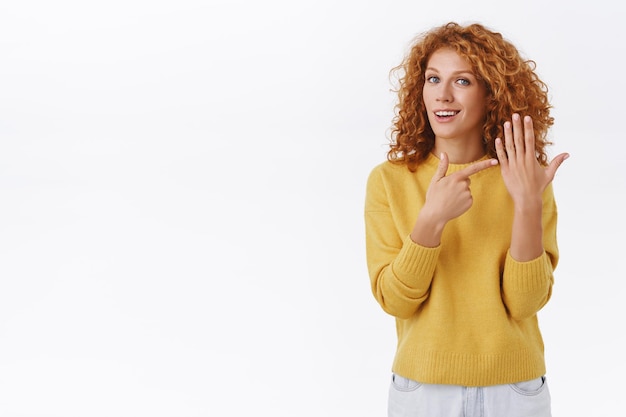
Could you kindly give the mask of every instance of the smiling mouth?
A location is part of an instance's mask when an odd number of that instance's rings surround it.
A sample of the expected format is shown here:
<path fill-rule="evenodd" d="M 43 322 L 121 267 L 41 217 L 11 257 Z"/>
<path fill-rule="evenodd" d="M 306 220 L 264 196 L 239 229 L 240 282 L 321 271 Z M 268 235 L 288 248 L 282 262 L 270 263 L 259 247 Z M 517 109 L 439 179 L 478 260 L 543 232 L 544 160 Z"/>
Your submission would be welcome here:
<path fill-rule="evenodd" d="M 458 111 L 439 111 L 435 112 L 435 115 L 439 117 L 451 117 L 456 115 L 460 112 Z"/>

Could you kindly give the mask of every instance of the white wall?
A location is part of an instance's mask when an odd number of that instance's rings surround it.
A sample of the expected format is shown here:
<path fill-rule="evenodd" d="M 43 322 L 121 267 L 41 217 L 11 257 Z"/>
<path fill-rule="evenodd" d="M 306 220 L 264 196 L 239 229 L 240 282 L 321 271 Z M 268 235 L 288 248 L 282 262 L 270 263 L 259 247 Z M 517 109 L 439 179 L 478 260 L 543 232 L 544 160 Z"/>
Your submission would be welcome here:
<path fill-rule="evenodd" d="M 389 371 L 395 340 L 393 324 L 371 297 L 365 264 L 362 216 L 365 180 L 371 168 L 384 159 L 394 100 L 387 75 L 416 33 L 448 21 L 479 21 L 503 33 L 538 63 L 538 72 L 550 86 L 556 120 L 552 155 L 565 150 L 571 153 L 554 181 L 560 212 L 559 239 L 562 253 L 553 299 L 540 315 L 545 341 L 554 415 L 615 415 L 621 395 L 617 383 L 624 374 L 622 237 L 625 231 L 621 205 L 626 175 L 622 108 L 625 89 L 621 60 L 625 31 L 617 4 L 608 0 L 559 4 L 533 0 L 522 4 L 497 1 L 285 1 L 115 0 L 95 2 L 30 0 L 0 4 L 0 417 L 247 416 L 385 415 Z"/>

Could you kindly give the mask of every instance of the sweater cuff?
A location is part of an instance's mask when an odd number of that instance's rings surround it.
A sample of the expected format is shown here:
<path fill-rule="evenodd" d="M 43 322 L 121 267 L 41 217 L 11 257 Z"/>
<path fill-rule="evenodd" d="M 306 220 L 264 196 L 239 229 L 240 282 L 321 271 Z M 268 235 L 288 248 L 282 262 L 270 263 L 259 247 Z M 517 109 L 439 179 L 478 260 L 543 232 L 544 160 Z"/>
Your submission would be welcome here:
<path fill-rule="evenodd" d="M 504 278 L 508 287 L 512 290 L 520 292 L 530 292 L 545 287 L 547 281 L 552 279 L 553 271 L 552 265 L 545 251 L 540 256 L 532 260 L 523 262 L 517 261 L 511 256 L 510 252 L 507 252 L 506 261 L 504 267 Z"/>
<path fill-rule="evenodd" d="M 425 278 L 430 279 L 433 275 L 441 249 L 441 245 L 433 248 L 422 246 L 414 242 L 407 236 L 404 240 L 403 245 L 394 262 L 393 267 L 393 271 L 397 278 L 406 285 L 412 288 L 420 287 L 419 282 Z"/>

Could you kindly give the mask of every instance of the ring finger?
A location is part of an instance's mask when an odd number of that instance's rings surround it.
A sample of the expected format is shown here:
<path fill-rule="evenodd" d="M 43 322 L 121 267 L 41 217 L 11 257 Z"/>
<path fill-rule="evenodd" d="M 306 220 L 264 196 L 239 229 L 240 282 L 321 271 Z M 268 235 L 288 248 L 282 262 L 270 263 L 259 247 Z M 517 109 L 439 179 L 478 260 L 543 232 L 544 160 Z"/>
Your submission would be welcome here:
<path fill-rule="evenodd" d="M 516 156 L 516 152 L 514 140 L 512 122 L 508 121 L 504 123 L 504 143 L 507 155 L 509 162 L 514 161 Z"/>

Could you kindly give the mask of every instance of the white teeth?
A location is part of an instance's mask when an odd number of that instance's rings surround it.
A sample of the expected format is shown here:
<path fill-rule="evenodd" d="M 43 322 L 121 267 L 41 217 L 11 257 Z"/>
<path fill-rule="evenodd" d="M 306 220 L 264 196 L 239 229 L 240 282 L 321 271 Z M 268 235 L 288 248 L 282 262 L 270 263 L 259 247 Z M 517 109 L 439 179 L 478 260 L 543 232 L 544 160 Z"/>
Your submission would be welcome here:
<path fill-rule="evenodd" d="M 457 114 L 459 112 L 451 111 L 441 111 L 434 113 L 438 116 L 453 116 Z"/>

